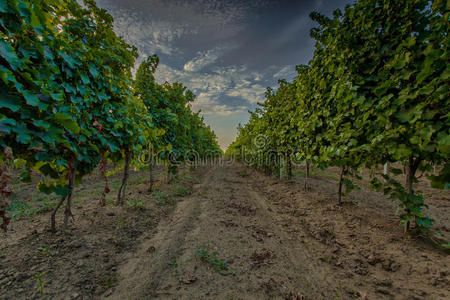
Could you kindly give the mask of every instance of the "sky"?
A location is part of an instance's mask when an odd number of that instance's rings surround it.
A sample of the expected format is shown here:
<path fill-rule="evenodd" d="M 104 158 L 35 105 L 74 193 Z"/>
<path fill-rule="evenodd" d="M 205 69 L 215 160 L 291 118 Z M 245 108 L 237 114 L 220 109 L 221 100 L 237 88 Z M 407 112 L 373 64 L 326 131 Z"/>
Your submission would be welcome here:
<path fill-rule="evenodd" d="M 315 24 L 309 18 L 310 12 L 315 11 L 331 16 L 332 11 L 353 2 L 348 0 L 225 0 L 97 0 L 98 6 L 105 9 L 114 17 L 116 33 L 124 38 L 128 43 L 137 47 L 140 55 L 137 64 L 147 57 L 156 53 L 160 59 L 160 64 L 156 73 L 156 79 L 159 83 L 180 81 L 198 96 L 192 105 L 193 112 L 201 111 L 206 123 L 213 129 L 218 137 L 219 144 L 223 150 L 236 138 L 238 123 L 245 124 L 248 120 L 248 110 L 254 110 L 259 102 L 263 102 L 266 87 L 276 88 L 278 79 L 292 80 L 295 76 L 295 65 L 307 64 L 313 56 L 314 42 L 308 34 Z"/>

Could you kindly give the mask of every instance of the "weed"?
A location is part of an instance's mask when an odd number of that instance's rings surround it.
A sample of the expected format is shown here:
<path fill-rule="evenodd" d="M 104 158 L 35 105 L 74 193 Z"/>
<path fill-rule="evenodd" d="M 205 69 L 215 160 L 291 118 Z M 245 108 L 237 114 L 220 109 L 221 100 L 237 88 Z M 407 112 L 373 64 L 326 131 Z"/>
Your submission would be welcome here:
<path fill-rule="evenodd" d="M 120 273 L 116 272 L 109 275 L 104 276 L 101 281 L 102 286 L 106 289 L 109 289 L 115 286 L 118 281 L 119 277 L 120 277 Z"/>
<path fill-rule="evenodd" d="M 197 247 L 197 255 L 200 256 L 201 260 L 208 263 L 209 264 L 213 267 L 213 269 L 217 271 L 228 270 L 228 264 L 225 260 L 218 257 L 216 252 L 210 253 L 209 251 L 209 247 L 202 249 L 201 247 Z"/>
<path fill-rule="evenodd" d="M 115 191 L 118 190 L 121 184 L 121 179 L 117 178 L 115 179 L 113 179 L 110 183 L 111 190 Z"/>
<path fill-rule="evenodd" d="M 103 189 L 101 190 L 98 189 L 94 191 L 94 195 L 97 196 L 101 196 L 103 193 Z M 103 188 L 103 187 L 104 186 L 100 187 Z"/>
<path fill-rule="evenodd" d="M 119 218 L 121 219 L 117 219 L 117 226 L 119 229 L 123 229 L 127 224 L 127 222 L 123 219 Z"/>
<path fill-rule="evenodd" d="M 57 203 L 51 198 L 43 197 L 39 197 L 35 203 L 40 206 L 36 207 L 32 207 L 29 203 L 21 201 L 12 201 L 6 210 L 13 220 L 17 220 L 24 217 L 28 216 L 32 216 L 53 210 Z"/>
<path fill-rule="evenodd" d="M 127 202 L 127 204 L 128 208 L 136 210 L 145 210 L 145 204 L 142 200 L 136 199 L 129 199 Z"/>
<path fill-rule="evenodd" d="M 320 260 L 326 263 L 328 263 L 329 262 L 327 257 L 321 257 Z"/>
<path fill-rule="evenodd" d="M 179 279 L 179 275 L 180 275 L 178 268 L 178 264 L 175 258 L 172 258 L 169 263 L 169 265 L 172 265 L 174 269 L 174 273 L 177 278 L 178 279 Z"/>
<path fill-rule="evenodd" d="M 175 196 L 185 196 L 191 194 L 191 190 L 180 184 L 175 184 L 173 187 L 174 191 L 175 192 L 173 192 Z"/>
<path fill-rule="evenodd" d="M 147 180 L 147 176 L 143 175 L 136 175 L 136 176 L 130 179 L 130 184 L 133 185 L 140 185 L 138 184 L 145 183 Z"/>
<path fill-rule="evenodd" d="M 47 271 L 40 273 L 35 275 L 35 277 L 37 280 L 39 284 L 39 292 L 41 296 L 43 295 L 44 291 L 44 284 L 43 277 L 46 275 Z"/>
<path fill-rule="evenodd" d="M 185 179 L 193 182 L 196 184 L 202 183 L 201 182 L 201 180 L 197 177 L 196 177 L 189 175 L 185 175 Z"/>
<path fill-rule="evenodd" d="M 46 255 L 44 256 L 49 255 L 51 254 L 51 253 L 49 249 L 44 247 L 40 249 L 41 256 L 42 255 Z"/>
<path fill-rule="evenodd" d="M 244 177 L 248 176 L 248 167 L 245 167 L 244 170 L 242 170 L 239 174 L 239 176 Z"/>
<path fill-rule="evenodd" d="M 20 201 L 12 201 L 7 209 L 7 211 L 10 215 L 13 220 L 17 219 L 19 218 L 30 214 L 31 210 L 28 203 Z"/>
<path fill-rule="evenodd" d="M 163 206 L 167 204 L 168 202 L 168 194 L 164 192 L 156 191 L 153 193 L 153 197 L 157 205 Z"/>
<path fill-rule="evenodd" d="M 108 195 L 106 195 L 106 199 L 105 199 L 106 201 L 105 202 L 107 206 L 114 207 L 115 205 L 115 201 L 113 200 L 116 200 L 112 197 L 108 197 Z"/>
<path fill-rule="evenodd" d="M 41 206 L 35 209 L 35 214 L 40 213 L 48 212 L 53 210 L 57 205 L 57 203 L 51 199 L 44 199 L 44 200 Z"/>

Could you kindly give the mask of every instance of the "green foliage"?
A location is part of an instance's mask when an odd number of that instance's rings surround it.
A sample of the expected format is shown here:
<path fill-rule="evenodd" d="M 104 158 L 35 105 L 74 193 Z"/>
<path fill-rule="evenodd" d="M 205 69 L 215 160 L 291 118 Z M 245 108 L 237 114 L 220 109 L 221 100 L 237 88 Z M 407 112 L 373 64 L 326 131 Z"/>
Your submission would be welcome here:
<path fill-rule="evenodd" d="M 44 271 L 44 272 L 36 274 L 34 276 L 38 282 L 39 286 L 39 292 L 41 296 L 42 297 L 44 293 L 44 278 L 42 278 L 46 275 L 47 271 Z"/>
<path fill-rule="evenodd" d="M 56 203 L 50 199 L 45 198 L 42 202 L 35 203 L 35 206 L 31 206 L 30 203 L 21 201 L 11 201 L 6 211 L 13 221 L 27 216 L 33 216 L 41 213 L 48 212 L 52 210 L 56 207 Z"/>
<path fill-rule="evenodd" d="M 217 271 L 228 270 L 228 264 L 225 260 L 218 257 L 216 252 L 210 253 L 209 248 L 209 247 L 205 248 L 197 247 L 197 253 L 196 253 L 201 259 L 203 261 L 209 264 L 213 267 L 213 269 Z"/>
<path fill-rule="evenodd" d="M 121 218 L 119 218 L 119 220 L 118 218 L 116 222 L 117 224 L 117 228 L 122 229 L 124 229 L 126 225 L 127 227 L 128 225 L 128 221 L 125 220 Z"/>
<path fill-rule="evenodd" d="M 179 184 L 175 184 L 173 187 L 173 192 L 175 196 L 184 196 L 189 195 L 191 194 L 191 190 L 183 185 Z"/>
<path fill-rule="evenodd" d="M 376 190 L 381 191 L 386 195 L 387 195 L 393 200 L 400 200 L 400 207 L 404 209 L 404 213 L 400 215 L 401 220 L 401 224 L 405 225 L 409 222 L 415 221 L 418 226 L 418 230 L 421 231 L 425 230 L 432 225 L 433 220 L 423 214 L 422 207 L 428 207 L 425 203 L 422 195 L 418 194 L 412 194 L 408 193 L 402 185 L 397 180 L 393 178 L 388 175 L 382 175 L 384 179 L 384 183 L 376 178 L 372 179 L 371 184 Z"/>
<path fill-rule="evenodd" d="M 175 258 L 172 258 L 169 263 L 169 265 L 173 266 L 173 270 L 175 275 L 177 279 L 181 279 L 180 273 L 178 268 L 178 264 Z"/>
<path fill-rule="evenodd" d="M 11 148 L 16 159 L 25 162 L 22 179 L 29 182 L 31 170 L 43 176 L 37 187 L 42 192 L 66 197 L 74 188 L 69 184 L 72 174 L 76 174 L 75 183 L 79 185 L 84 175 L 91 173 L 102 159 L 120 164 L 128 153 L 133 166 L 141 167 L 140 153 L 148 149 L 185 154 L 190 148 L 203 153 L 208 149 L 218 149 L 215 135 L 198 114 L 193 114 L 188 104 L 196 97 L 180 83 L 160 85 L 156 83 L 153 76 L 159 61 L 156 55 L 149 58 L 138 69 L 136 80 L 133 80 L 131 71 L 137 57 L 137 49 L 129 45 L 113 31 L 113 18 L 103 9 L 98 8 L 93 0 L 84 0 L 82 5 L 76 0 L 52 1 L 15 0 L 0 2 L 0 90 L 2 100 L 0 104 L 0 145 L 2 149 Z"/>
<path fill-rule="evenodd" d="M 146 207 L 145 204 L 142 200 L 136 199 L 128 199 L 127 204 L 128 208 L 136 210 L 145 210 Z"/>
<path fill-rule="evenodd" d="M 114 272 L 113 274 L 107 275 L 102 278 L 100 282 L 102 286 L 105 290 L 109 289 L 115 286 L 119 280 L 120 274 L 119 272 Z"/>
<path fill-rule="evenodd" d="M 439 175 L 427 175 L 427 176 L 432 182 L 432 187 L 437 188 L 448 190 L 450 190 L 450 164 L 446 163 L 443 168 L 440 172 Z"/>
<path fill-rule="evenodd" d="M 11 147 L 16 157 L 26 160 L 28 168 L 32 168 L 52 179 L 38 186 L 48 193 L 69 190 L 64 189 L 69 161 L 74 156 L 77 173 L 81 176 L 92 171 L 98 161 L 98 149 L 109 146 L 103 135 L 115 135 L 114 127 L 118 119 L 104 113 L 110 111 L 118 111 L 127 104 L 127 90 L 125 82 L 136 57 L 136 51 L 116 36 L 112 29 L 112 19 L 104 10 L 98 9 L 93 1 L 85 1 L 86 9 L 74 1 L 58 3 L 47 1 L 35 3 L 20 0 L 18 6 L 8 5 L 8 9 L 2 14 L 2 33 L 2 40 L 4 52 L 1 70 L 1 88 L 7 98 L 13 97 L 18 108 L 9 106 L 0 110 L 0 117 L 3 121 L 0 145 Z M 102 131 L 94 125 L 95 121 L 102 125 Z M 46 162 L 44 169 L 41 162 Z"/>
<path fill-rule="evenodd" d="M 184 176 L 186 180 L 192 181 L 193 183 L 197 184 L 201 183 L 201 179 L 199 177 L 190 175 L 188 174 L 187 174 Z"/>
<path fill-rule="evenodd" d="M 163 206 L 167 204 L 168 204 L 169 199 L 169 195 L 165 192 L 155 191 L 153 194 L 153 198 L 155 201 L 157 205 Z"/>
<path fill-rule="evenodd" d="M 46 255 L 51 255 L 51 253 L 49 249 L 44 247 L 44 249 L 43 247 L 40 251 L 41 255 L 48 256 Z"/>

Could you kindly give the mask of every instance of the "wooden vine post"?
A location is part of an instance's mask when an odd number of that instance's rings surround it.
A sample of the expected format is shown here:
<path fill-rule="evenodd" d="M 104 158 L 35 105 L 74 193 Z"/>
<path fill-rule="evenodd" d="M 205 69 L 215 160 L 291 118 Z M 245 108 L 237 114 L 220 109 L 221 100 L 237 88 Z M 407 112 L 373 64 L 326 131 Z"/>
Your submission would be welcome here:
<path fill-rule="evenodd" d="M 116 205 L 123 205 L 126 199 L 126 186 L 129 176 L 129 170 L 131 155 L 129 148 L 125 148 L 125 153 L 124 172 L 123 174 L 122 183 L 119 189 L 118 194 L 117 201 Z"/>
<path fill-rule="evenodd" d="M 148 192 L 151 193 L 152 193 L 153 189 L 154 179 L 153 169 L 154 165 L 153 154 L 152 148 L 150 145 L 149 152 L 149 185 Z"/>
<path fill-rule="evenodd" d="M 8 164 L 13 161 L 13 155 L 11 147 L 5 147 L 4 152 L 3 159 L 4 159 L 3 163 L 0 167 L 0 218 L 2 218 L 2 224 L 0 224 L 0 228 L 6 231 L 11 219 L 10 217 L 6 216 L 6 210 L 9 205 L 7 199 L 12 193 L 12 186 L 10 182 L 12 176 L 9 169 Z"/>
<path fill-rule="evenodd" d="M 64 222 L 64 229 L 65 231 L 68 227 L 69 218 L 73 219 L 73 215 L 71 210 L 72 204 L 72 198 L 76 173 L 76 169 L 73 155 L 69 162 L 68 169 L 69 171 L 67 177 L 68 175 L 68 189 L 69 187 L 67 198 L 65 211 Z"/>

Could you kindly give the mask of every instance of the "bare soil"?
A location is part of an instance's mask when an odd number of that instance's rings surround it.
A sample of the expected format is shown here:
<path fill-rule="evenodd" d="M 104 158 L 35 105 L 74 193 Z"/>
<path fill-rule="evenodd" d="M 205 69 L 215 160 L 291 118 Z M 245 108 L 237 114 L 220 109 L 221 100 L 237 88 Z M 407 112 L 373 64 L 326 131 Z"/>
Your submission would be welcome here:
<path fill-rule="evenodd" d="M 75 221 L 68 232 L 52 235 L 47 231 L 49 214 L 45 213 L 13 222 L 13 231 L 0 238 L 0 299 L 91 299 L 100 298 L 123 299 L 406 299 L 450 299 L 450 256 L 423 237 L 404 234 L 396 222 L 395 205 L 383 196 L 364 188 L 346 197 L 343 205 L 339 206 L 335 195 L 336 183 L 332 176 L 316 176 L 309 181 L 310 190 L 304 191 L 302 178 L 298 176 L 292 181 L 282 181 L 249 169 L 238 163 L 230 164 L 226 161 L 221 165 L 201 167 L 181 175 L 176 187 L 165 184 L 160 173 L 157 197 L 146 192 L 146 175 L 138 172 L 132 174 L 129 198 L 144 201 L 145 208 L 107 206 L 100 209 L 93 197 L 79 200 L 75 210 Z M 441 227 L 449 227 L 448 194 L 431 198 L 429 211 Z M 94 194 L 100 187 L 97 183 L 98 179 L 94 175 L 91 182 L 81 187 Z M 161 202 L 161 191 L 172 195 Z M 39 276 L 44 286 L 43 295 L 39 290 Z M 181 187 L 187 187 L 192 193 L 187 195 Z"/>

